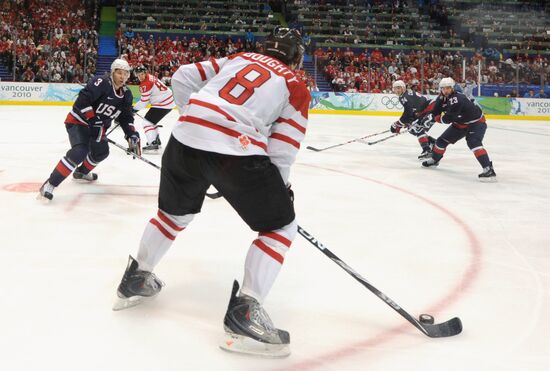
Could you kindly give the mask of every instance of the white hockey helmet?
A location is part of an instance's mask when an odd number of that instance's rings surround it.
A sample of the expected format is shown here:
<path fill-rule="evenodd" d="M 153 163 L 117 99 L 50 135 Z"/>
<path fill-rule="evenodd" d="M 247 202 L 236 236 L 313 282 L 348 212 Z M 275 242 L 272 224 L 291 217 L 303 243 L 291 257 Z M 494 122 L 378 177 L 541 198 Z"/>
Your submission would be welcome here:
<path fill-rule="evenodd" d="M 393 82 L 392 87 L 394 90 L 396 87 L 400 87 L 404 89 L 405 91 L 406 89 L 406 84 L 401 80 L 397 80 Z"/>
<path fill-rule="evenodd" d="M 452 78 L 448 77 L 441 79 L 440 83 L 439 84 L 439 89 L 441 89 L 445 87 L 449 87 L 454 88 L 455 84 L 455 82 Z"/>
<path fill-rule="evenodd" d="M 118 58 L 116 59 L 115 59 L 111 65 L 111 73 L 112 73 L 117 69 L 121 69 L 127 71 L 129 74 L 131 70 L 131 68 L 127 61 L 123 59 Z"/>

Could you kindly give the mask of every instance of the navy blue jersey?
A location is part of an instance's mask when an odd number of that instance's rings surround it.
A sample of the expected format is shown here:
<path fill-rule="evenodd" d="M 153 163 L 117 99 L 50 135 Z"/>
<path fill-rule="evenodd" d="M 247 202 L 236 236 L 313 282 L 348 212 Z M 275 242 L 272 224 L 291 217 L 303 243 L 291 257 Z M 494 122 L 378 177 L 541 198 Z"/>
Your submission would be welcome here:
<path fill-rule="evenodd" d="M 126 135 L 129 135 L 135 131 L 133 124 L 134 120 L 132 110 L 133 96 L 130 90 L 125 86 L 115 91 L 112 81 L 108 73 L 102 76 L 97 76 L 90 80 L 87 84 L 80 92 L 72 108 L 65 121 L 66 124 L 73 124 L 91 127 L 100 123 L 106 130 L 111 124 L 112 120 L 116 119 L 120 124 Z"/>
<path fill-rule="evenodd" d="M 451 95 L 447 96 L 440 95 L 430 103 L 426 109 L 421 112 L 422 116 L 431 113 L 435 116 L 441 115 L 441 113 L 446 113 L 441 117 L 441 122 L 447 124 L 453 123 L 462 126 L 474 123 L 480 121 L 484 122 L 485 120 L 481 108 L 462 93 L 454 91 Z"/>
<path fill-rule="evenodd" d="M 416 92 L 406 92 L 399 97 L 399 102 L 403 105 L 404 109 L 402 116 L 400 117 L 399 122 L 404 125 L 408 125 L 417 119 L 416 114 L 423 111 L 427 107 L 429 103 L 428 99 Z"/>

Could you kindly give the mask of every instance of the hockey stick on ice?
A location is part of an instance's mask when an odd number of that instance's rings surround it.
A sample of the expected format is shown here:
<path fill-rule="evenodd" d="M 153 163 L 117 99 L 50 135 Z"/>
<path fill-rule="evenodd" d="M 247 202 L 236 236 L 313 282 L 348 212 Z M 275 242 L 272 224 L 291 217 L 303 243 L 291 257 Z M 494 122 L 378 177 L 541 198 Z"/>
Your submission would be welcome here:
<path fill-rule="evenodd" d="M 369 142 L 366 144 L 371 145 L 376 144 L 387 140 L 397 136 L 403 133 L 408 132 L 408 130 L 404 130 L 397 133 L 395 133 L 391 135 L 380 139 L 375 141 Z"/>
<path fill-rule="evenodd" d="M 150 165 L 159 170 L 161 170 L 161 167 L 145 158 L 130 151 L 126 148 L 107 137 L 107 141 L 111 144 L 119 148 L 128 154 Z M 206 193 L 206 196 L 210 198 L 211 199 L 216 199 L 221 197 L 222 196 L 220 192 L 218 191 L 219 192 L 211 193 Z"/>
<path fill-rule="evenodd" d="M 350 267 L 316 239 L 302 228 L 298 225 L 298 233 L 344 270 L 398 313 L 419 330 L 426 335 L 433 338 L 454 336 L 462 332 L 462 324 L 459 318 L 455 317 L 445 322 L 438 324 L 423 323 L 413 317 L 385 294 L 380 291 L 359 274 Z"/>
<path fill-rule="evenodd" d="M 386 130 L 384 131 L 372 134 L 359 138 L 354 139 L 343 143 L 338 144 L 323 148 L 316 148 L 311 146 L 307 146 L 306 148 L 313 151 L 318 152 L 324 151 L 329 149 L 334 148 L 345 145 L 351 143 L 360 141 L 364 139 L 382 134 L 389 132 L 391 130 Z"/>

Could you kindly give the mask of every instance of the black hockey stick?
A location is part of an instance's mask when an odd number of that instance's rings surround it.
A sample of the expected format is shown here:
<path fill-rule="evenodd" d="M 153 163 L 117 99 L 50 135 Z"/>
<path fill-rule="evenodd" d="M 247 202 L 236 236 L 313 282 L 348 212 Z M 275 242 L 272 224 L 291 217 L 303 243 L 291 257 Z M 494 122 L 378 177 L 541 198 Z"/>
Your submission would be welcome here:
<path fill-rule="evenodd" d="M 369 142 L 366 144 L 371 145 L 376 144 L 387 140 L 397 136 L 403 133 L 408 132 L 408 130 L 404 130 L 397 133 L 395 133 L 391 135 L 380 139 L 375 141 Z"/>
<path fill-rule="evenodd" d="M 139 159 L 140 160 L 150 165 L 159 170 L 161 170 L 161 167 L 145 158 L 130 151 L 126 148 L 107 137 L 107 141 L 111 144 L 123 150 L 127 154 Z M 206 193 L 206 196 L 212 199 L 216 199 L 221 197 L 222 196 L 220 192 L 218 191 L 219 192 L 211 193 Z"/>
<path fill-rule="evenodd" d="M 127 154 L 132 156 L 154 167 L 160 171 L 161 167 L 141 156 L 129 150 L 123 146 L 117 143 L 109 138 L 106 138 L 109 143 L 123 150 Z"/>
<path fill-rule="evenodd" d="M 107 136 L 111 134 L 120 124 L 117 121 L 116 123 L 105 135 Z"/>
<path fill-rule="evenodd" d="M 459 318 L 455 317 L 445 322 L 438 324 L 434 324 L 424 323 L 417 320 L 386 295 L 380 291 L 359 274 L 350 267 L 316 239 L 302 228 L 298 225 L 298 233 L 344 270 L 398 313 L 414 326 L 427 336 L 434 338 L 454 336 L 462 332 L 462 324 Z"/>
<path fill-rule="evenodd" d="M 343 143 L 338 144 L 323 148 L 316 148 L 311 146 L 307 146 L 306 148 L 313 151 L 318 152 L 324 151 L 329 149 L 334 148 L 345 145 L 351 143 L 360 141 L 364 139 L 382 134 L 389 132 L 391 130 L 386 130 L 384 131 L 372 134 L 359 138 L 354 139 Z"/>

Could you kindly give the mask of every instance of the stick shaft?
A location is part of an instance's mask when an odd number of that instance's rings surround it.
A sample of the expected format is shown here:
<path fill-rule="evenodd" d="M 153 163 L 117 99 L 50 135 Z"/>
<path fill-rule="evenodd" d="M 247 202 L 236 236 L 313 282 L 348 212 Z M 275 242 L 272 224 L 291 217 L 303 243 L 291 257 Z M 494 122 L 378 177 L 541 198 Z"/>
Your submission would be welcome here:
<path fill-rule="evenodd" d="M 161 167 L 141 156 L 134 153 L 130 151 L 126 148 L 107 137 L 107 141 L 111 144 L 121 149 L 129 155 L 130 155 L 154 167 L 160 171 Z"/>
<path fill-rule="evenodd" d="M 318 149 L 316 149 L 312 147 L 308 147 L 306 148 L 311 149 L 318 152 L 323 151 L 341 146 L 351 143 L 355 142 L 368 138 L 379 135 L 384 134 L 390 131 L 391 130 L 386 130 L 384 131 L 367 135 L 362 137 L 350 140 L 343 143 L 341 143 L 327 147 Z"/>
<path fill-rule="evenodd" d="M 159 170 L 161 170 L 161 167 L 141 156 L 133 153 L 126 148 L 110 139 L 111 138 L 107 138 L 107 141 L 112 144 L 126 152 L 127 154 L 139 159 L 144 162 L 154 167 Z M 222 195 L 219 191 L 214 193 L 206 193 L 206 196 L 212 199 L 216 199 L 222 197 Z"/>
<path fill-rule="evenodd" d="M 373 293 L 389 306 L 403 317 L 414 326 L 426 335 L 428 335 L 428 333 L 414 317 L 412 316 L 386 295 L 376 288 L 363 277 L 344 262 L 329 250 L 315 238 L 303 229 L 302 227 L 298 226 L 298 233 L 330 259 L 334 262 L 370 291 Z"/>
<path fill-rule="evenodd" d="M 394 133 L 394 134 L 388 136 L 375 141 L 369 142 L 368 141 L 368 145 L 371 145 L 379 143 L 387 140 L 397 136 L 408 131 L 405 130 L 398 133 Z"/>

